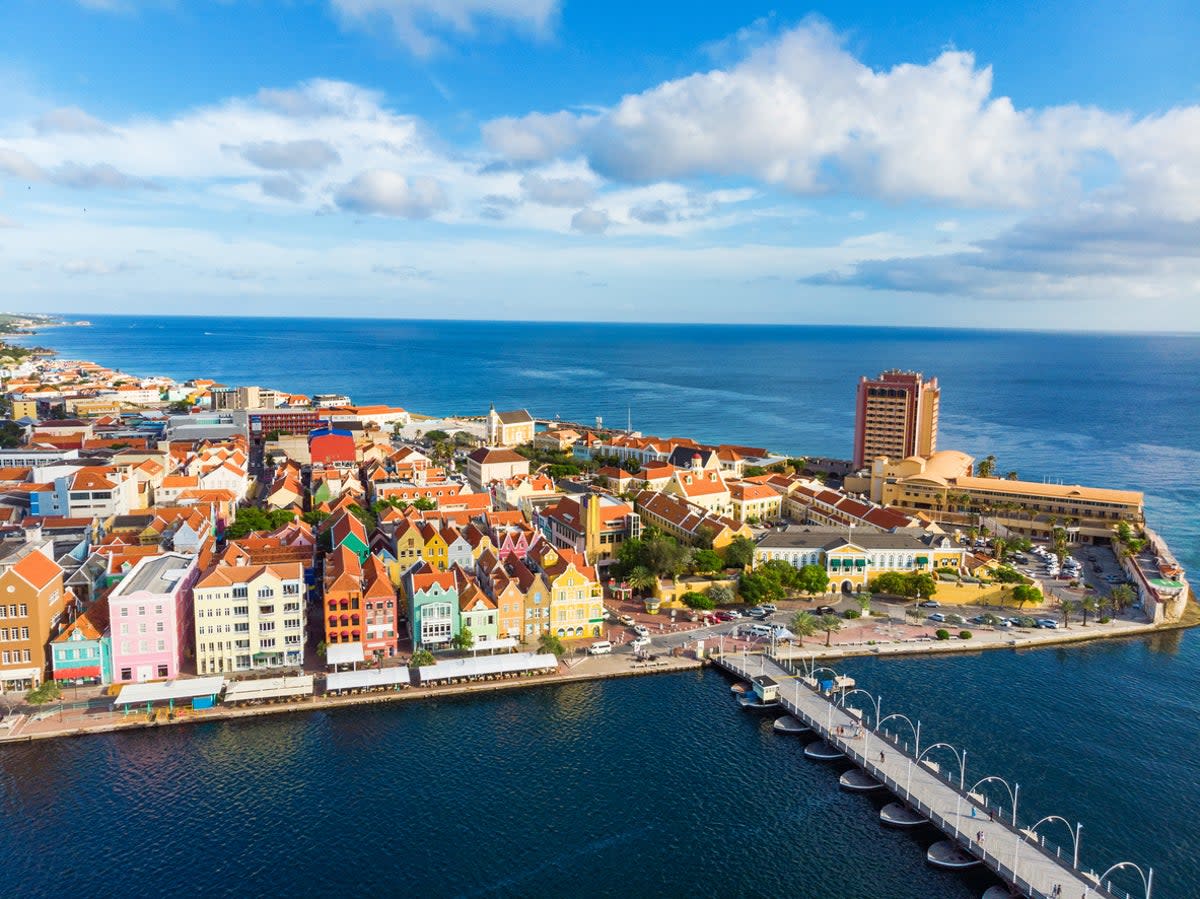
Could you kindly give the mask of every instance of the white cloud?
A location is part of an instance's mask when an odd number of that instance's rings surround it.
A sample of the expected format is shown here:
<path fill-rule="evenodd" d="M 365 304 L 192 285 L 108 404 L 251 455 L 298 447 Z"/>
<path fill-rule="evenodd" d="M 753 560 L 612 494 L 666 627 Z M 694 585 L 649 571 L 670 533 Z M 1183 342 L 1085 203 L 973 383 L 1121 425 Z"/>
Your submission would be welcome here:
<path fill-rule="evenodd" d="M 565 178 L 549 178 L 536 173 L 528 173 L 521 178 L 520 186 L 527 201 L 552 206 L 578 207 L 590 201 L 594 193 L 594 186 L 589 180 L 577 177 Z"/>
<path fill-rule="evenodd" d="M 134 270 L 135 266 L 127 263 L 110 264 L 97 258 L 74 258 L 63 262 L 60 268 L 63 273 L 72 276 L 80 276 L 87 275 L 102 276 L 125 272 Z"/>
<path fill-rule="evenodd" d="M 450 35 L 472 37 L 483 31 L 505 26 L 535 37 L 546 37 L 560 8 L 557 0 L 330 0 L 332 8 L 345 25 L 369 29 L 375 22 L 383 21 L 389 24 L 398 42 L 420 57 L 427 57 L 445 49 L 444 39 Z"/>
<path fill-rule="evenodd" d="M 289 176 L 268 176 L 260 181 L 261 192 L 266 196 L 287 201 L 293 203 L 299 203 L 304 200 L 305 194 L 302 185 Z"/>
<path fill-rule="evenodd" d="M 105 123 L 75 106 L 55 108 L 34 119 L 33 125 L 38 134 L 57 133 L 69 133 L 84 134 L 105 132 L 109 129 Z"/>
<path fill-rule="evenodd" d="M 378 214 L 416 219 L 427 218 L 433 214 L 446 208 L 449 204 L 441 184 L 435 179 L 427 177 L 407 178 L 398 172 L 377 169 L 361 173 L 337 192 L 336 199 L 338 206 L 349 211 Z"/>
<path fill-rule="evenodd" d="M 605 232 L 611 223 L 609 215 L 605 210 L 601 210 L 589 208 L 584 208 L 575 213 L 571 220 L 571 226 L 572 230 L 587 234 L 601 234 Z"/>
<path fill-rule="evenodd" d="M 693 74 L 626 97 L 609 109 L 581 114 L 564 111 L 495 119 L 481 128 L 487 146 L 519 164 L 582 155 L 598 175 L 627 183 L 715 176 L 750 178 L 800 194 L 841 192 L 894 200 L 912 199 L 969 207 L 1033 209 L 1076 203 L 1093 185 L 1082 177 L 1103 169 L 1104 159 L 1116 162 L 1105 199 L 1161 209 L 1177 217 L 1200 217 L 1200 107 L 1190 107 L 1139 120 L 1077 105 L 1018 110 L 1008 97 L 994 95 L 991 68 L 978 66 L 971 53 L 947 50 L 927 64 L 904 63 L 887 70 L 873 70 L 849 53 L 827 25 L 813 20 L 751 47 L 739 61 L 724 68 Z"/>
<path fill-rule="evenodd" d="M 264 169 L 290 171 L 317 171 L 327 168 L 340 160 L 340 154 L 324 140 L 307 139 L 284 142 L 269 140 L 247 144 L 234 149 L 245 159 L 252 164 Z"/>

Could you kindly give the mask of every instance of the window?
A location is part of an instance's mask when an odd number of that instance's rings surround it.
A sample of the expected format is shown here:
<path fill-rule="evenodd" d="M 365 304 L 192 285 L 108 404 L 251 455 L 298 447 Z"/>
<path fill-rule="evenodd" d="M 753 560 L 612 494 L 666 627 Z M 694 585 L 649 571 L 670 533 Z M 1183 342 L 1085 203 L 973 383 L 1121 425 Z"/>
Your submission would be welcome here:
<path fill-rule="evenodd" d="M 272 632 L 275 628 L 275 622 L 260 622 L 259 628 L 260 632 Z"/>
<path fill-rule="evenodd" d="M 168 676 L 168 666 L 164 665 L 159 665 L 157 668 L 157 676 L 160 678 L 164 678 Z"/>
<path fill-rule="evenodd" d="M 163 607 L 160 603 L 155 606 L 155 615 L 163 615 Z"/>
<path fill-rule="evenodd" d="M 301 625 L 301 621 L 298 617 L 294 619 L 286 619 L 283 626 L 287 629 L 298 629 Z"/>
<path fill-rule="evenodd" d="M 146 606 L 138 606 L 138 616 L 145 616 L 146 612 Z"/>
<path fill-rule="evenodd" d="M 0 619 L 7 618 L 7 610 L 5 606 L 0 606 Z"/>
<path fill-rule="evenodd" d="M 138 632 L 143 634 L 147 632 L 147 626 L 146 622 L 140 622 L 138 626 Z"/>
<path fill-rule="evenodd" d="M 10 664 L 10 651 L 4 651 L 0 656 L 0 660 L 2 660 L 2 663 L 6 665 Z"/>
<path fill-rule="evenodd" d="M 121 616 L 123 617 L 127 617 L 129 611 L 128 607 L 122 607 L 121 610 Z"/>
<path fill-rule="evenodd" d="M 248 615 L 248 606 L 235 606 L 232 613 L 236 616 L 244 616 Z"/>
<path fill-rule="evenodd" d="M 248 633 L 250 629 L 250 626 L 248 622 L 240 622 L 234 624 L 234 633 Z"/>
<path fill-rule="evenodd" d="M 259 641 L 261 648 L 266 649 L 275 647 L 276 643 L 275 638 L 267 638 Z"/>
<path fill-rule="evenodd" d="M 245 586 L 234 586 L 232 593 L 234 598 L 244 599 L 248 597 L 248 588 Z"/>
<path fill-rule="evenodd" d="M 21 640 L 29 640 L 29 631 L 28 627 L 21 627 Z"/>
<path fill-rule="evenodd" d="M 126 667 L 121 669 L 120 674 L 120 679 L 124 681 L 131 680 L 132 675 L 131 668 Z"/>
<path fill-rule="evenodd" d="M 20 604 L 19 611 L 20 617 L 28 617 L 28 608 L 26 604 Z"/>

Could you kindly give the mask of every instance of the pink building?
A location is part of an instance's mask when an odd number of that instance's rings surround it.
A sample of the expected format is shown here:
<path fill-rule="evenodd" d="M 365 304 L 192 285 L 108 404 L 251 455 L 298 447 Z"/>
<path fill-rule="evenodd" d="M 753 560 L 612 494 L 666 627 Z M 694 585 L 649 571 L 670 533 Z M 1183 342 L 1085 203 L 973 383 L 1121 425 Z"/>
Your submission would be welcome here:
<path fill-rule="evenodd" d="M 179 675 L 185 648 L 191 646 L 192 587 L 199 573 L 195 557 L 176 552 L 142 558 L 109 595 L 113 679 L 114 683 L 141 683 L 154 680 L 173 679 Z"/>

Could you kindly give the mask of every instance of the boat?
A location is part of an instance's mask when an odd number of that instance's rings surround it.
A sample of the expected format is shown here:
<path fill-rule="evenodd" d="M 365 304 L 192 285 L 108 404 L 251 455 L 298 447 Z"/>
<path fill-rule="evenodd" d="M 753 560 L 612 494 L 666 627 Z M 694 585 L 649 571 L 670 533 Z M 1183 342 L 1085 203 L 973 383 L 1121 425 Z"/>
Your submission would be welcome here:
<path fill-rule="evenodd" d="M 880 819 L 882 823 L 897 827 L 914 827 L 927 824 L 928 820 L 906 806 L 899 802 L 892 802 L 884 806 L 880 812 Z"/>
<path fill-rule="evenodd" d="M 766 710 L 778 708 L 781 705 L 778 699 L 763 700 L 756 693 L 743 693 L 737 696 L 738 703 L 743 709 L 750 710 Z"/>
<path fill-rule="evenodd" d="M 749 685 L 741 682 L 732 684 L 730 688 L 732 693 L 739 694 L 744 694 L 749 689 Z"/>
<path fill-rule="evenodd" d="M 839 784 L 843 789 L 854 792 L 867 792 L 884 789 L 884 785 L 873 777 L 860 769 L 854 768 L 843 773 L 839 779 Z"/>
<path fill-rule="evenodd" d="M 744 692 L 736 698 L 743 709 L 756 710 L 762 710 L 776 708 L 780 705 L 777 682 L 768 675 L 758 675 L 751 678 L 752 691 Z"/>
<path fill-rule="evenodd" d="M 981 863 L 980 859 L 972 856 L 951 840 L 942 840 L 933 844 L 927 851 L 927 862 L 936 867 L 951 870 L 961 870 L 977 866 Z"/>
<path fill-rule="evenodd" d="M 845 754 L 840 750 L 832 746 L 824 740 L 818 740 L 805 747 L 804 752 L 805 757 L 817 761 L 831 761 L 844 758 Z"/>
<path fill-rule="evenodd" d="M 773 730 L 778 733 L 791 734 L 802 734 L 811 732 L 812 729 L 798 719 L 791 715 L 785 715 L 775 720 L 773 724 Z"/>

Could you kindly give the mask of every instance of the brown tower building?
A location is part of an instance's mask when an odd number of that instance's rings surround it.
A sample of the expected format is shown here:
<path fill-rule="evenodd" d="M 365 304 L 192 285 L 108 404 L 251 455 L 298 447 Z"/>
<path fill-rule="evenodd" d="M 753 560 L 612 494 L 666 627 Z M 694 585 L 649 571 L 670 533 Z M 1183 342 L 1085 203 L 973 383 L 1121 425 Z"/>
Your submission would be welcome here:
<path fill-rule="evenodd" d="M 936 451 L 940 392 L 936 378 L 924 381 L 921 373 L 890 370 L 873 379 L 862 377 L 858 383 L 853 461 L 856 468 L 861 468 L 880 456 L 887 456 L 895 460 L 914 455 L 928 456 Z"/>

